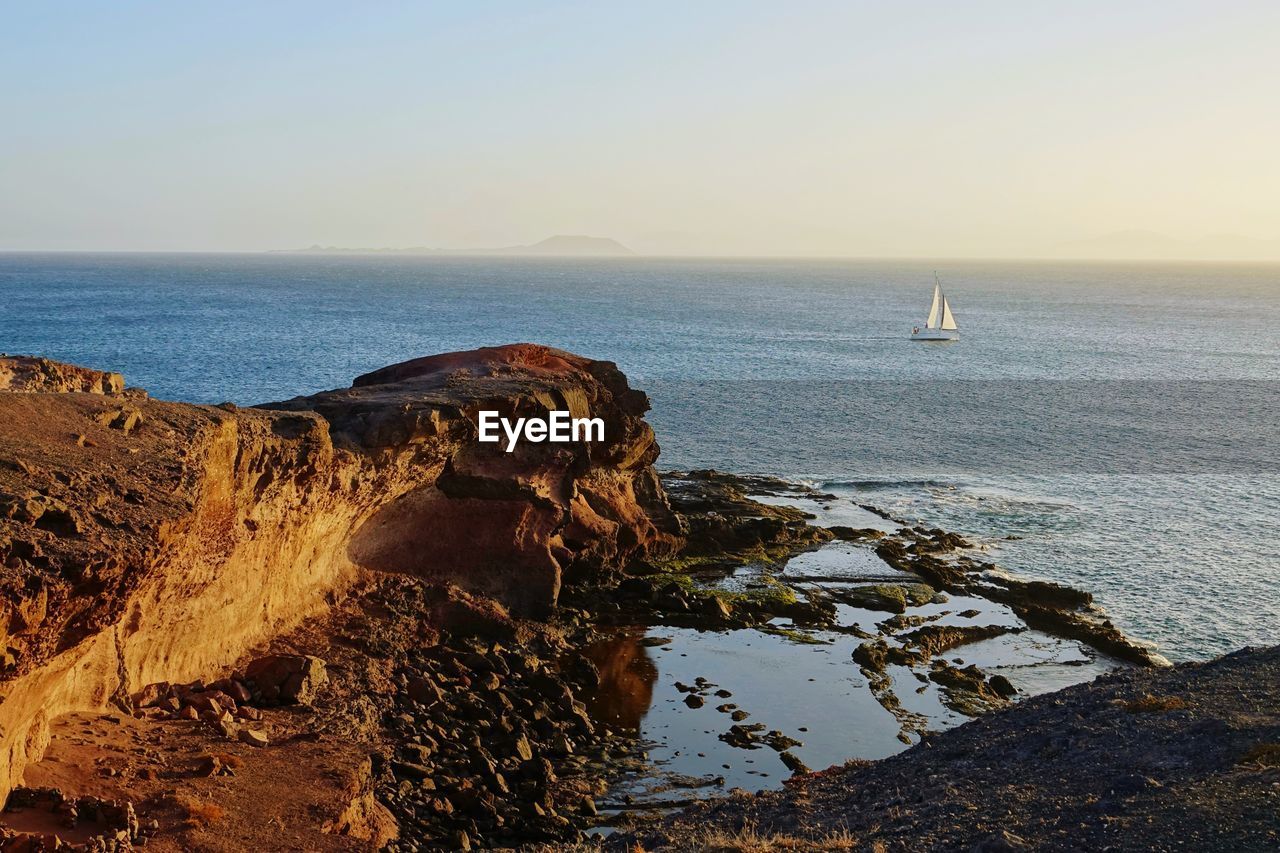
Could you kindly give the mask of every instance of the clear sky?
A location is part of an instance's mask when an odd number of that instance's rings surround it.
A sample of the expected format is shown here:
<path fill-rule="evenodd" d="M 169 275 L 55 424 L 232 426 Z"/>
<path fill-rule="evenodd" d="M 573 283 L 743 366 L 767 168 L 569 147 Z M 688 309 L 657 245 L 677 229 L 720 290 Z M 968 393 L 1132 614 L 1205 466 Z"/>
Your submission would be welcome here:
<path fill-rule="evenodd" d="M 1106 252 L 1134 240 L 1196 254 L 1280 257 L 1280 2 L 752 2 L 279 2 L 0 2 L 0 249 L 257 250 L 311 245 L 472 247 L 530 243 L 555 233 L 609 236 L 649 254 L 1012 256 Z"/>

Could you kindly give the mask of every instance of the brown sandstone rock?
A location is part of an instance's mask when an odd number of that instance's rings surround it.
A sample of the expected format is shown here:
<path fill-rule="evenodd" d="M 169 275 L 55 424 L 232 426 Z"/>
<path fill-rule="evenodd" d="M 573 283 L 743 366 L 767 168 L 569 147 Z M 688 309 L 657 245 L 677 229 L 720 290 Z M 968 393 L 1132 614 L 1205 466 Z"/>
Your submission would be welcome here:
<path fill-rule="evenodd" d="M 246 679 L 253 682 L 264 700 L 271 702 L 309 704 L 315 699 L 317 692 L 328 680 L 324 661 L 314 656 L 294 655 L 271 655 L 253 661 L 245 669 Z"/>
<path fill-rule="evenodd" d="M 225 690 L 237 703 L 244 703 L 250 701 L 251 695 L 247 687 L 239 681 L 232 680 Z"/>
<path fill-rule="evenodd" d="M 145 708 L 158 705 L 170 695 L 171 689 L 169 684 L 165 682 L 158 682 L 146 686 L 134 696 L 134 702 L 137 708 Z"/>
<path fill-rule="evenodd" d="M 350 544 L 354 559 L 370 567 L 448 579 L 469 590 L 492 595 L 523 612 L 538 613 L 556 601 L 563 577 L 587 575 L 636 557 L 672 555 L 680 543 L 680 528 L 651 467 L 659 452 L 651 428 L 641 418 L 649 405 L 644 393 L 631 389 L 616 366 L 529 343 L 417 359 L 356 378 L 352 388 L 271 404 L 273 408 L 315 411 L 327 419 L 336 445 L 372 455 L 389 465 L 403 465 L 410 454 L 422 463 L 439 465 L 437 476 L 417 488 L 405 490 L 357 531 Z M 606 426 L 604 442 L 571 444 L 521 443 L 509 454 L 500 445 L 477 442 L 478 411 L 495 410 L 505 417 L 545 416 L 549 409 L 568 410 L 573 417 L 600 417 Z"/>
<path fill-rule="evenodd" d="M 124 390 L 124 381 L 121 374 L 101 371 L 53 361 L 41 357 L 0 355 L 0 391 L 32 393 L 70 393 L 77 392 L 119 396 Z"/>
<path fill-rule="evenodd" d="M 659 450 L 643 417 L 648 400 L 612 365 L 544 347 L 524 344 L 412 360 L 360 377 L 351 387 L 255 408 L 202 406 L 153 400 L 124 390 L 121 377 L 35 359 L 0 357 L 0 389 L 27 393 L 0 393 L 0 641 L 0 752 L 11 757 L 0 776 L 1 795 L 43 747 L 48 720 L 65 712 L 100 709 L 157 681 L 180 683 L 234 665 L 243 654 L 323 611 L 366 571 L 410 573 L 475 594 L 473 603 L 459 610 L 442 601 L 439 615 L 498 637 L 510 611 L 536 614 L 556 603 L 562 580 L 616 570 L 629 560 L 669 557 L 681 544 L 681 528 L 651 467 Z M 553 408 L 605 420 L 605 441 L 575 444 L 523 443 L 513 452 L 476 441 L 478 411 L 492 409 L 509 416 L 543 415 Z M 298 671 L 276 685 L 283 696 L 310 697 L 318 679 Z"/>
<path fill-rule="evenodd" d="M 269 740 L 267 736 L 264 732 L 257 730 L 245 728 L 238 731 L 238 739 L 245 744 L 255 747 L 262 748 L 269 745 Z"/>
<path fill-rule="evenodd" d="M 443 696 L 438 686 L 430 680 L 419 676 L 410 677 L 407 687 L 407 693 L 411 699 L 427 707 L 432 707 L 442 700 Z"/>

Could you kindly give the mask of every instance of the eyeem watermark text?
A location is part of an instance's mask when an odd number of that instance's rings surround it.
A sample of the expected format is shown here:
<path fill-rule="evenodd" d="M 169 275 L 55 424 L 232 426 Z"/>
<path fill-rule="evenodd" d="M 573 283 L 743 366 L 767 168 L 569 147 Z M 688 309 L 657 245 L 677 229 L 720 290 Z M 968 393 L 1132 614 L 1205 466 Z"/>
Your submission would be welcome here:
<path fill-rule="evenodd" d="M 604 440 L 604 423 L 602 418 L 573 418 L 568 411 L 556 410 L 548 413 L 548 418 L 523 417 L 512 420 L 502 416 L 496 411 L 479 411 L 479 442 L 498 443 L 505 437 L 506 441 L 505 452 L 512 452 L 520 438 L 536 444 L 545 441 L 561 443 Z"/>

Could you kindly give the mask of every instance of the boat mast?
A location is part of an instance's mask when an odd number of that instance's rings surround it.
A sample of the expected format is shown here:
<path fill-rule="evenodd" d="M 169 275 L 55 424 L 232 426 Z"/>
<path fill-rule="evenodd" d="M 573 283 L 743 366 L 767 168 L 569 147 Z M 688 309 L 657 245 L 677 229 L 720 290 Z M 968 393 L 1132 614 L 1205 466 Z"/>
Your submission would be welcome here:
<path fill-rule="evenodd" d="M 941 295 L 940 284 L 938 281 L 936 271 L 935 272 L 935 289 L 929 313 L 926 320 L 925 329 L 932 329 L 937 328 L 939 320 L 939 312 Z"/>
<path fill-rule="evenodd" d="M 941 292 L 940 285 L 935 270 L 935 285 L 941 297 L 941 313 L 939 319 L 939 328 L 948 331 L 956 330 L 957 326 L 945 294 Z"/>

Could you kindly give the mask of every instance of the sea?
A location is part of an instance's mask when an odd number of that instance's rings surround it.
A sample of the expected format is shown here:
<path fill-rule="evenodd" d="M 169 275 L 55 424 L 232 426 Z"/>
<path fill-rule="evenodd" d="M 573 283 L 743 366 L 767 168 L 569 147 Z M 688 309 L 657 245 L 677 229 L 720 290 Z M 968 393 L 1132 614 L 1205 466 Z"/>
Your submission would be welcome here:
<path fill-rule="evenodd" d="M 962 532 L 1007 572 L 1087 588 L 1119 627 L 1176 661 L 1204 659 L 1244 646 L 1280 643 L 1280 402 L 1280 265 L 866 260 L 558 259 L 276 254 L 7 254 L 0 254 L 0 352 L 38 355 L 124 373 L 127 382 L 168 400 L 249 405 L 347 385 L 358 373 L 422 355 L 518 341 L 539 342 L 614 362 L 651 398 L 663 469 L 714 468 L 787 477 L 883 510 L 902 520 Z M 962 338 L 949 344 L 911 342 L 908 335 L 928 311 L 936 270 L 955 313 Z"/>

